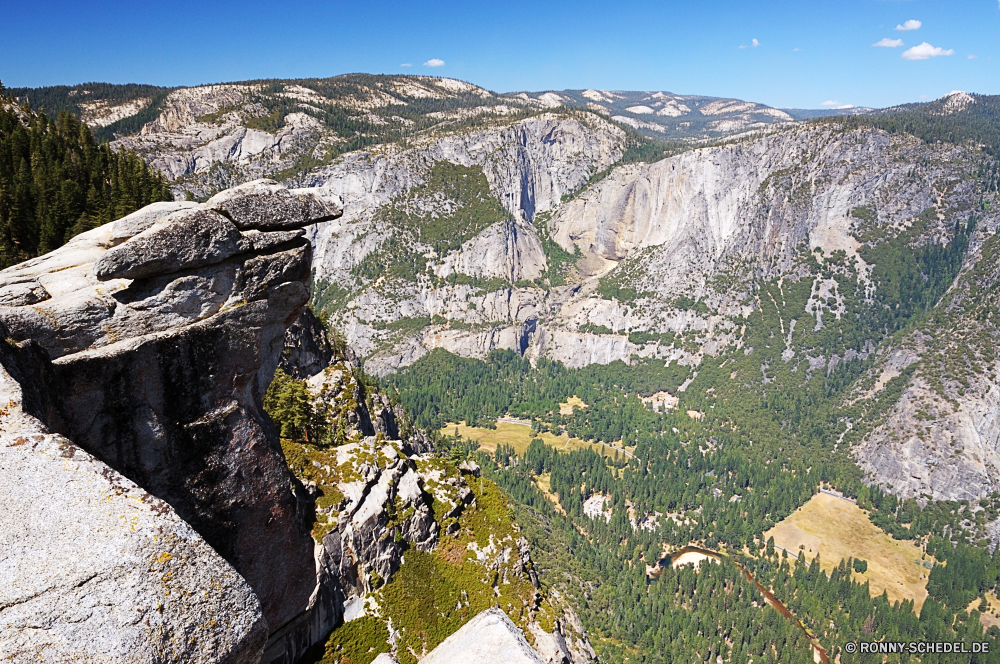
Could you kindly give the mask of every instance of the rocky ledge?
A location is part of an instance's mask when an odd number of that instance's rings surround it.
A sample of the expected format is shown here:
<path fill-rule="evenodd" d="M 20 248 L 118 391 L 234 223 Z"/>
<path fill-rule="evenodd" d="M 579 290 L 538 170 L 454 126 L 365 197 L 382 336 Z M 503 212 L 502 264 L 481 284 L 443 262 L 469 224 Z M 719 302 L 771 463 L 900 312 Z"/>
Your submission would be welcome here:
<path fill-rule="evenodd" d="M 6 595 L 0 602 L 3 655 L 26 660 L 42 652 L 55 661 L 93 642 L 95 661 L 161 661 L 165 659 L 206 662 L 259 661 L 266 634 L 278 632 L 308 610 L 317 586 L 317 563 L 307 521 L 311 511 L 308 494 L 287 467 L 274 427 L 262 409 L 262 397 L 279 360 L 286 329 L 307 301 L 311 251 L 300 228 L 341 215 L 339 199 L 309 190 L 290 190 L 264 179 L 224 192 L 204 203 L 161 203 L 76 237 L 56 251 L 0 272 L 0 362 L 3 366 L 0 462 L 15 494 L 32 493 L 0 505 L 4 550 L 0 571 Z"/>
<path fill-rule="evenodd" d="M 6 505 L 0 511 L 0 545 L 4 556 L 0 568 L 0 651 L 8 661 L 69 661 L 153 663 L 167 661 L 224 662 L 228 664 L 258 663 L 268 633 L 258 600 L 247 582 L 167 505 L 59 435 L 22 433 L 0 435 L 0 481 Z"/>
<path fill-rule="evenodd" d="M 407 549 L 427 553 L 460 530 L 460 519 L 479 508 L 466 480 L 479 472 L 471 461 L 457 467 L 430 452 L 429 440 L 413 430 L 401 408 L 364 381 L 350 349 L 330 342 L 326 329 L 306 308 L 311 252 L 300 228 L 340 214 L 339 200 L 319 190 L 289 190 L 271 181 L 255 181 L 220 194 L 204 203 L 157 203 L 127 217 L 78 236 L 57 251 L 0 272 L 0 482 L 8 499 L 0 504 L 0 658 L 15 661 L 190 662 L 290 664 L 326 639 L 340 623 L 375 612 L 374 594 L 400 570 Z M 513 528 L 488 535 L 488 546 L 468 543 L 463 554 L 495 579 L 517 579 L 527 594 L 516 607 L 543 660 L 551 662 L 589 662 L 594 656 L 568 605 L 542 596 L 526 543 Z M 333 439 L 312 446 L 281 439 L 262 402 L 280 362 L 284 380 L 301 380 L 335 429 Z M 538 661 L 520 631 L 502 612 L 474 619 L 457 641 L 494 643 L 501 658 L 510 641 L 527 661 Z M 549 634 L 533 617 L 544 602 L 556 630 Z M 484 637 L 468 636 L 482 626 Z"/>

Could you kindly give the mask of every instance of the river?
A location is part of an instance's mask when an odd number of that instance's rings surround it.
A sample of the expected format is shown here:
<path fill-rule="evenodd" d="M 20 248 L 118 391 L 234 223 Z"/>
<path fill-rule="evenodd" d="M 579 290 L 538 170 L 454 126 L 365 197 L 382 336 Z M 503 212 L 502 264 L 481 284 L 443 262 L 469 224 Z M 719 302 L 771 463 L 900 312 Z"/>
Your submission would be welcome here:
<path fill-rule="evenodd" d="M 738 562 L 731 561 L 743 572 L 747 579 L 755 585 L 763 595 L 767 604 L 774 608 L 784 617 L 793 621 L 809 640 L 813 649 L 814 659 L 818 664 L 831 664 L 826 649 L 821 646 L 818 640 L 809 630 L 789 609 L 755 578 L 751 572 Z M 657 570 L 652 572 L 652 576 L 657 577 L 661 574 L 663 569 L 669 566 L 693 564 L 697 567 L 699 563 L 707 558 L 715 559 L 720 561 L 729 557 L 720 552 L 694 546 L 688 546 L 672 553 L 657 562 Z"/>

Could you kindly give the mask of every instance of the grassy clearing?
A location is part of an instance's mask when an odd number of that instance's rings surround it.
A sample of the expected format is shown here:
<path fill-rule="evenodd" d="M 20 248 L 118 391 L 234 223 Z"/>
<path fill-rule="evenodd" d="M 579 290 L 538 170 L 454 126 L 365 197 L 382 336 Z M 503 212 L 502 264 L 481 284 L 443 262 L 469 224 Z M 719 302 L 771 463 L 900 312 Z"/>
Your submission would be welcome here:
<path fill-rule="evenodd" d="M 872 596 L 880 595 L 885 591 L 891 601 L 913 600 L 915 609 L 918 613 L 927 596 L 926 586 L 929 570 L 921 565 L 923 553 L 913 542 L 895 540 L 871 523 L 866 512 L 850 501 L 826 494 L 817 494 L 801 508 L 765 533 L 765 537 L 773 536 L 776 545 L 787 550 L 790 556 L 800 552 L 811 561 L 819 551 L 822 569 L 828 573 L 842 560 L 850 557 L 867 561 L 869 566 L 864 574 L 852 573 L 853 578 L 860 583 L 868 582 Z"/>
<path fill-rule="evenodd" d="M 988 629 L 992 626 L 996 626 L 1000 629 L 1000 601 L 995 594 L 991 592 L 985 595 L 987 602 L 987 608 L 985 612 L 981 613 L 980 622 L 984 629 Z M 978 610 L 981 601 L 978 597 L 969 604 L 966 610 L 971 616 L 972 610 Z"/>
<path fill-rule="evenodd" d="M 605 444 L 588 442 L 577 438 L 570 438 L 566 433 L 558 436 L 551 433 L 536 433 L 527 425 L 498 421 L 496 429 L 469 427 L 464 421 L 458 424 L 448 423 L 441 430 L 441 435 L 452 436 L 457 431 L 460 436 L 467 440 L 477 441 L 484 450 L 494 452 L 499 444 L 511 445 L 518 454 L 524 454 L 532 438 L 540 438 L 545 444 L 562 451 L 590 448 L 605 456 L 613 456 L 616 448 Z"/>
<path fill-rule="evenodd" d="M 574 394 L 564 403 L 559 403 L 559 411 L 560 415 L 567 416 L 573 415 L 575 408 L 585 409 L 589 406 Z"/>
<path fill-rule="evenodd" d="M 544 473 L 537 476 L 535 483 L 546 499 L 552 503 L 557 512 L 565 516 L 566 512 L 559 502 L 559 496 L 551 492 L 551 473 Z"/>

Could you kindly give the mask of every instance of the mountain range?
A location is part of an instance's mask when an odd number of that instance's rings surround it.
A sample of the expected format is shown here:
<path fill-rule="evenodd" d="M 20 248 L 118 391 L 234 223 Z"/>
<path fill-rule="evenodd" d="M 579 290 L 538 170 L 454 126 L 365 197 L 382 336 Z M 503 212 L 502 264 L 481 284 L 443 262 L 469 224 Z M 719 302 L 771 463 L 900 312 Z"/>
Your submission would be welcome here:
<path fill-rule="evenodd" d="M 758 601 L 733 589 L 750 571 L 784 597 L 801 622 L 767 629 L 803 659 L 838 653 L 860 635 L 998 639 L 1000 628 L 964 621 L 986 612 L 995 593 L 1000 535 L 1000 234 L 1000 97 L 954 92 L 934 101 L 885 109 L 791 110 L 737 100 L 667 93 L 588 90 L 498 93 L 456 79 L 354 74 L 325 79 L 251 81 L 186 88 L 92 84 L 11 92 L 37 110 L 74 112 L 117 151 L 131 151 L 164 176 L 178 205 L 218 207 L 230 188 L 287 188 L 339 213 L 301 224 L 308 245 L 310 304 L 343 356 L 334 372 L 286 375 L 264 403 L 282 432 L 284 454 L 299 480 L 341 497 L 316 507 L 315 523 L 336 523 L 354 470 L 333 481 L 312 468 L 337 467 L 338 447 L 368 431 L 359 409 L 382 412 L 381 437 L 401 438 L 416 455 L 428 440 L 452 460 L 453 487 L 473 485 L 470 460 L 511 502 L 497 522 L 522 528 L 542 585 L 527 577 L 527 552 L 510 577 L 526 601 L 546 601 L 514 622 L 554 642 L 552 661 L 683 661 L 710 653 L 726 662 L 765 655 L 753 638 Z M 919 548 L 923 608 L 872 591 L 860 565 L 821 566 L 802 552 L 776 553 L 768 533 L 822 490 L 860 507 L 878 531 Z M 376 576 L 350 577 L 354 610 L 396 595 L 382 575 L 427 564 L 400 541 L 370 552 Z M 419 552 L 434 549 L 416 523 L 452 528 L 437 497 L 379 506 L 380 538 L 396 524 Z M 728 554 L 743 567 L 704 565 L 697 577 L 658 568 L 670 553 L 691 544 Z M 496 431 L 503 425 L 531 427 L 531 442 L 514 448 L 502 440 L 486 450 L 459 430 Z M 364 470 L 393 487 L 399 445 Z M 440 490 L 429 455 L 413 473 Z M 511 559 L 490 551 L 486 565 L 504 575 Z M 422 654 L 394 646 L 393 653 L 407 662 Z M 383 403 L 365 392 L 379 383 L 388 395 Z M 17 320 L 37 320 L 19 298 Z M 727 610 L 744 628 L 722 627 Z M 395 629 L 376 610 L 377 630 Z M 316 443 L 308 427 L 337 442 Z M 477 530 L 468 550 L 485 547 Z M 478 500 L 493 500 L 480 483 Z"/>

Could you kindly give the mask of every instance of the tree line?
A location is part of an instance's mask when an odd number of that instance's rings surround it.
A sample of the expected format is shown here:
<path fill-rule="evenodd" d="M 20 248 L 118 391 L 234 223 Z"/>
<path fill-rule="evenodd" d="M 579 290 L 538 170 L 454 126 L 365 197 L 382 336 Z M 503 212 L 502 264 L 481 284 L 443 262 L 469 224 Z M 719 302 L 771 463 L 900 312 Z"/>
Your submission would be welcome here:
<path fill-rule="evenodd" d="M 34 113 L 28 104 L 17 106 L 12 97 L 0 103 L 0 267 L 6 267 L 60 247 L 73 236 L 124 216 L 153 202 L 173 199 L 165 178 L 132 152 L 114 152 L 107 143 L 98 144 L 91 130 L 70 112 L 62 111 L 54 121 L 44 113 Z"/>

